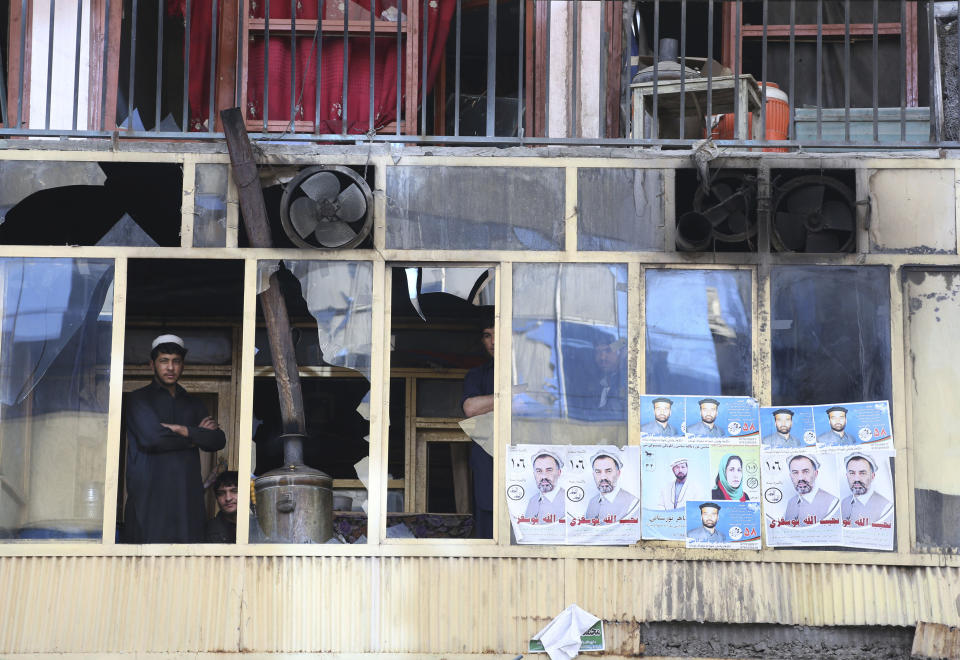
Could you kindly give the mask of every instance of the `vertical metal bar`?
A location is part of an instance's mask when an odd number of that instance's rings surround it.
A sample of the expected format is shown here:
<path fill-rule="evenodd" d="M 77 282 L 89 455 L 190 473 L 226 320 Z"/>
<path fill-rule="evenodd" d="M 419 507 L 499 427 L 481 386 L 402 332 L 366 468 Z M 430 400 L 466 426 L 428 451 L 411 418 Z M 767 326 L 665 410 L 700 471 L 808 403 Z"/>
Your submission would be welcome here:
<path fill-rule="evenodd" d="M 184 65 L 183 82 L 182 119 L 182 130 L 186 133 L 189 129 L 189 83 L 190 61 L 191 35 L 191 0 L 186 0 L 185 15 Z"/>
<path fill-rule="evenodd" d="M 572 88 L 573 90 L 571 108 L 572 112 L 571 133 L 571 137 L 580 137 L 579 107 L 580 101 L 580 73 L 579 69 L 580 57 L 580 0 L 573 0 L 573 19 L 572 23 L 573 33 L 573 47 Z"/>
<path fill-rule="evenodd" d="M 495 108 L 496 86 L 496 49 L 497 11 L 497 0 L 488 0 L 487 56 L 486 89 L 487 98 L 486 103 L 486 135 L 492 137 L 495 133 Z"/>
<path fill-rule="evenodd" d="M 901 21 L 899 42 L 900 58 L 899 66 L 900 74 L 900 142 L 906 142 L 906 88 L 907 82 L 906 59 L 906 45 L 905 38 L 907 27 L 906 0 L 901 0 L 900 5 L 900 21 Z"/>
<path fill-rule="evenodd" d="M 429 20 L 428 13 L 429 11 L 428 0 L 422 0 L 422 21 L 421 76 L 421 91 L 420 95 L 421 111 L 421 127 L 422 135 L 426 135 L 427 129 L 426 125 L 427 115 L 427 86 L 428 64 L 428 38 Z M 436 135 L 436 126 L 434 126 L 434 131 Z"/>
<path fill-rule="evenodd" d="M 104 38 L 102 59 L 101 96 L 100 130 L 104 130 L 106 123 L 106 115 L 108 111 L 106 106 L 109 60 L 108 56 L 109 52 L 110 34 L 109 30 L 110 26 L 110 0 L 106 0 L 104 12 Z M 109 111 L 115 113 L 115 107 Z"/>
<path fill-rule="evenodd" d="M 873 8 L 872 59 L 873 64 L 872 69 L 873 129 L 873 142 L 879 142 L 879 72 L 878 67 L 879 63 L 878 48 L 879 27 L 878 22 L 878 0 L 873 0 Z"/>
<path fill-rule="evenodd" d="M 397 45 L 398 55 L 396 60 L 397 64 L 396 77 L 396 134 L 401 135 L 401 115 L 402 93 L 402 69 L 404 50 L 402 38 L 402 3 L 398 1 L 397 10 Z"/>
<path fill-rule="evenodd" d="M 289 131 L 295 133 L 296 131 L 297 94 L 296 75 L 296 8 L 297 0 L 290 0 L 290 19 L 291 23 L 290 38 L 290 115 Z"/>
<path fill-rule="evenodd" d="M 518 39 L 518 86 L 517 131 L 517 135 L 522 138 L 524 134 L 523 126 L 524 90 L 524 66 L 525 62 L 524 53 L 525 27 L 525 14 L 526 0 L 519 0 Z M 603 19 L 601 16 L 601 32 L 604 28 Z M 601 100 L 601 115 L 602 117 L 603 102 Z M 601 68 L 601 77 L 603 74 L 603 68 Z"/>
<path fill-rule="evenodd" d="M 341 133 L 345 135 L 348 133 L 348 108 L 349 48 L 349 12 L 350 2 L 344 2 L 343 49 L 342 95 L 341 110 Z"/>
<path fill-rule="evenodd" d="M 822 69 L 823 63 L 822 49 L 823 33 L 823 0 L 817 0 L 817 23 L 816 58 L 816 97 L 817 95 L 816 112 L 817 140 L 822 140 L 822 81 L 823 73 Z"/>
<path fill-rule="evenodd" d="M 938 46 L 935 38 L 936 28 L 934 13 L 934 2 L 927 0 L 926 6 L 928 39 L 928 55 L 929 104 L 931 117 L 930 121 L 931 127 L 929 139 L 934 142 L 939 143 L 942 137 L 941 130 L 941 104 L 937 102 L 937 73 L 934 58 L 934 49 Z M 960 26 L 960 13 L 958 13 L 956 25 Z"/>
<path fill-rule="evenodd" d="M 263 133 L 270 131 L 270 126 L 268 118 L 270 115 L 270 95 L 269 91 L 270 87 L 270 0 L 264 0 L 263 11 Z"/>
<path fill-rule="evenodd" d="M 320 130 L 321 94 L 321 76 L 323 41 L 323 31 L 322 26 L 324 11 L 323 0 L 317 0 L 317 25 L 315 34 L 317 43 L 317 56 L 315 68 L 315 105 L 314 132 L 319 134 Z M 398 62 L 400 51 L 398 47 Z M 398 22 L 399 20 L 399 7 L 398 9 Z"/>
<path fill-rule="evenodd" d="M 846 144 L 850 142 L 850 113 L 851 101 L 850 97 L 851 91 L 850 79 L 851 75 L 851 63 L 850 24 L 851 20 L 850 15 L 850 0 L 845 0 L 844 5 L 845 20 L 844 45 L 844 132 Z"/>
<path fill-rule="evenodd" d="M 659 16 L 660 4 L 659 0 L 654 0 L 654 15 L 653 38 L 654 53 L 653 76 L 652 101 L 652 115 L 651 132 L 650 137 L 655 140 L 659 137 L 658 114 L 659 59 Z"/>
<path fill-rule="evenodd" d="M 748 108 L 740 108 L 740 70 L 741 66 L 740 62 L 741 54 L 741 24 L 742 20 L 741 15 L 741 0 L 736 0 L 735 5 L 735 16 L 736 20 L 735 33 L 734 56 L 734 126 L 739 127 L 739 117 L 741 112 L 748 112 Z M 743 136 L 736 136 L 739 140 L 750 139 L 749 135 Z"/>
<path fill-rule="evenodd" d="M 795 38 L 796 16 L 796 0 L 790 0 L 790 23 L 789 46 L 789 96 L 788 100 L 789 110 L 789 137 L 792 141 L 796 139 L 795 112 Z"/>
<path fill-rule="evenodd" d="M 129 65 L 128 86 L 127 131 L 133 131 L 133 113 L 135 82 L 136 41 L 138 8 L 138 0 L 132 0 L 131 23 L 131 31 Z"/>
<path fill-rule="evenodd" d="M 154 131 L 158 130 L 161 118 L 162 78 L 163 69 L 162 65 L 163 61 L 163 28 L 165 3 L 158 3 L 157 20 L 157 47 L 156 60 L 155 108 Z"/>
<path fill-rule="evenodd" d="M 55 13 L 55 0 L 50 0 L 48 43 L 47 74 L 46 83 L 46 101 L 45 124 L 45 129 L 50 129 L 52 89 L 53 65 L 53 51 L 54 35 Z"/>
<path fill-rule="evenodd" d="M 767 136 L 766 110 L 767 104 L 767 67 L 768 45 L 768 0 L 763 0 L 762 5 L 762 37 L 761 70 L 762 98 L 761 96 L 762 109 L 760 114 L 761 122 L 761 139 L 766 140 Z"/>
<path fill-rule="evenodd" d="M 263 116 L 263 132 L 267 133 L 269 129 L 268 119 L 269 115 L 269 84 L 270 80 L 269 71 L 270 31 L 271 0 L 265 0 L 264 13 L 265 24 L 264 25 L 264 81 L 262 94 Z"/>
<path fill-rule="evenodd" d="M 713 92 L 712 88 L 713 82 L 712 68 L 709 64 L 713 56 L 714 6 L 714 0 L 707 0 L 708 4 L 707 39 L 707 63 L 708 67 L 707 84 L 707 106 L 705 122 L 706 134 L 711 136 L 712 128 L 712 118 L 713 114 L 712 97 Z"/>
<path fill-rule="evenodd" d="M 685 96 L 686 92 L 685 88 L 686 68 L 686 31 L 687 9 L 687 0 L 681 0 L 680 55 L 680 69 L 681 73 L 680 84 L 680 115 L 679 138 L 685 140 Z"/>
<path fill-rule="evenodd" d="M 24 94 L 25 76 L 25 62 L 26 31 L 28 0 L 21 0 L 20 23 L 19 62 L 19 69 L 18 82 L 19 86 L 17 110 L 17 119 L 16 128 L 21 128 L 23 120 L 22 117 Z"/>
<path fill-rule="evenodd" d="M 374 105 L 375 83 L 375 63 L 376 49 L 375 12 L 372 4 L 369 21 L 370 37 L 370 55 L 369 78 L 369 124 L 368 129 L 371 134 L 374 132 Z"/>
<path fill-rule="evenodd" d="M 77 130 L 79 102 L 80 50 L 83 24 L 82 20 L 83 0 L 77 0 L 77 9 L 76 32 L 75 48 L 74 69 L 73 92 L 72 130 Z"/>
<path fill-rule="evenodd" d="M 462 0 L 456 0 L 455 50 L 455 95 L 454 118 L 454 136 L 460 136 L 460 96 L 461 74 L 461 20 Z"/>
<path fill-rule="evenodd" d="M 213 0 L 211 3 L 212 22 L 211 27 L 211 40 L 209 84 L 209 111 L 207 131 L 212 133 L 215 129 L 215 87 L 217 55 L 218 25 L 218 4 L 217 0 Z"/>
<path fill-rule="evenodd" d="M 2 48 L 0 51 L 0 126 L 6 125 L 10 126 L 6 100 L 6 87 L 4 73 L 4 61 Z"/>

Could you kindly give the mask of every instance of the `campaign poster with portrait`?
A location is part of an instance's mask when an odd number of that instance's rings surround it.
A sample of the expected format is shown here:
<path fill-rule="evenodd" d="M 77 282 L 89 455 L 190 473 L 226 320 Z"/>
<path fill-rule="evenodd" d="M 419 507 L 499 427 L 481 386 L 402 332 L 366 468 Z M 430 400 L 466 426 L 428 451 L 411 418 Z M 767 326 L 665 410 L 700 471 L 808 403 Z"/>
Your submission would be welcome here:
<path fill-rule="evenodd" d="M 844 545 L 848 547 L 883 550 L 893 550 L 895 527 L 894 487 L 892 478 L 894 450 L 876 450 L 857 447 L 846 452 L 832 455 L 839 462 L 840 482 L 838 489 L 842 494 L 840 506 Z"/>
<path fill-rule="evenodd" d="M 761 528 L 761 506 L 759 501 L 704 501 L 688 500 L 686 504 L 686 518 L 685 539 L 687 548 L 760 550 L 762 541 Z"/>
<path fill-rule="evenodd" d="M 686 396 L 650 395 L 641 395 L 640 423 L 641 427 L 641 438 L 649 439 L 684 438 L 685 418 L 686 414 L 685 409 Z"/>
<path fill-rule="evenodd" d="M 841 545 L 843 534 L 840 513 L 840 497 L 844 493 L 839 487 L 841 477 L 834 454 L 814 448 L 799 450 L 762 451 L 763 510 L 767 545 L 772 547 Z"/>
<path fill-rule="evenodd" d="M 570 472 L 566 483 L 568 503 L 567 543 L 585 545 L 623 545 L 636 543 L 641 537 L 640 512 L 641 476 L 640 447 L 632 446 L 620 448 L 613 445 L 572 445 L 567 447 L 567 461 Z"/>
<path fill-rule="evenodd" d="M 762 447 L 766 450 L 782 449 L 787 450 L 797 450 L 815 447 L 817 436 L 814 425 L 813 410 L 812 406 L 776 406 L 776 407 L 760 407 L 760 427 Z"/>
<path fill-rule="evenodd" d="M 521 544 L 546 544 L 565 543 L 566 525 L 567 492 L 564 472 L 567 465 L 566 446 L 507 445 L 506 492 L 508 509 L 516 541 Z"/>
<path fill-rule="evenodd" d="M 684 431 L 687 438 L 700 439 L 715 441 L 724 440 L 735 443 L 759 439 L 759 406 L 756 400 L 751 397 L 711 396 L 683 396 L 685 414 Z"/>
<path fill-rule="evenodd" d="M 707 499 L 716 500 L 749 501 L 760 502 L 761 495 L 760 447 L 756 445 L 712 445 L 709 449 L 709 467 L 711 476 L 710 495 Z"/>
<path fill-rule="evenodd" d="M 640 448 L 608 445 L 517 445 L 507 447 L 506 493 L 508 508 L 515 537 L 520 544 L 576 544 L 609 545 L 634 543 L 640 539 Z"/>
<path fill-rule="evenodd" d="M 873 401 L 869 402 L 843 403 L 812 406 L 818 448 L 842 450 L 846 447 L 864 445 L 880 450 L 893 449 L 893 438 L 888 401 Z"/>
<path fill-rule="evenodd" d="M 709 499 L 711 487 L 710 446 L 703 442 L 692 442 L 679 439 L 672 441 L 652 440 L 641 440 L 642 482 L 642 538 L 647 539 L 682 541 L 686 535 L 686 501 L 691 500 Z"/>

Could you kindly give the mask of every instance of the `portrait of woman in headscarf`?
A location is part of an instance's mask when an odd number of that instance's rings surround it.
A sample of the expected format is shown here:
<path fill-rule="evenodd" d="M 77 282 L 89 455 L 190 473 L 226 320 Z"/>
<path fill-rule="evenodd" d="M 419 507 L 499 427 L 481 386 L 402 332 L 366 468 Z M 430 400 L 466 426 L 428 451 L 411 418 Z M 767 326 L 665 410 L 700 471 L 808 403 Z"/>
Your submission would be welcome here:
<path fill-rule="evenodd" d="M 725 454 L 720 461 L 718 472 L 715 481 L 715 487 L 712 491 L 711 499 L 718 500 L 748 501 L 749 498 L 742 488 L 743 472 L 743 460 L 737 454 Z"/>

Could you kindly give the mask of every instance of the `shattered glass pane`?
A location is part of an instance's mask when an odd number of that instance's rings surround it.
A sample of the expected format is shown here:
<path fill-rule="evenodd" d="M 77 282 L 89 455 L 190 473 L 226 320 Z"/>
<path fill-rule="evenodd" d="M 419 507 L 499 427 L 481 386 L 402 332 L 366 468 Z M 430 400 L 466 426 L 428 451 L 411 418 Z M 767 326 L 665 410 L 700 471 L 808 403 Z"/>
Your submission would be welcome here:
<path fill-rule="evenodd" d="M 121 218 L 97 243 L 98 246 L 134 246 L 157 247 L 158 245 L 133 219 L 129 214 L 124 214 Z"/>
<path fill-rule="evenodd" d="M 647 269 L 646 274 L 646 393 L 722 395 L 743 395 L 752 392 L 752 373 L 751 272 L 735 270 L 697 270 Z"/>
<path fill-rule="evenodd" d="M 891 400 L 889 269 L 884 266 L 831 267 L 807 266 L 784 266 L 773 268 L 771 275 L 771 293 L 772 405 L 804 405 L 843 402 Z"/>
<path fill-rule="evenodd" d="M 228 166 L 219 164 L 197 164 L 196 169 L 196 184 L 194 214 L 193 247 L 226 247 L 227 207 L 226 203 L 229 171 Z"/>
<path fill-rule="evenodd" d="M 113 260 L 74 259 L 0 258 L 0 423 L 3 431 L 0 446 L 0 478 L 4 484 L 0 503 L 0 539 L 45 539 L 100 540 L 102 527 L 109 388 L 110 340 L 113 316 L 106 310 L 106 297 L 112 290 Z"/>
<path fill-rule="evenodd" d="M 561 250 L 564 244 L 565 172 L 563 168 L 535 168 L 429 167 L 399 166 L 388 168 L 386 235 L 387 247 L 405 249 L 468 249 Z"/>
<path fill-rule="evenodd" d="M 626 440 L 627 381 L 626 365 L 627 319 L 627 267 L 619 264 L 516 264 L 513 271 L 512 441 L 517 444 L 546 441 L 557 444 L 623 444 Z"/>
<path fill-rule="evenodd" d="M 0 164 L 0 225 L 4 222 L 7 212 L 20 201 L 37 192 L 51 188 L 80 185 L 95 186 L 103 185 L 107 177 L 97 162 L 25 161 L 2 160 Z"/>
<path fill-rule="evenodd" d="M 918 270 L 906 271 L 904 286 L 905 304 L 908 308 L 907 333 L 910 359 L 907 365 L 909 379 L 907 388 L 911 396 L 910 436 L 916 444 L 912 454 L 916 519 L 916 541 L 919 549 L 941 548 L 960 553 L 960 527 L 956 523 L 960 515 L 960 484 L 954 476 L 960 472 L 960 456 L 956 449 L 954 386 L 960 376 L 960 367 L 955 360 L 943 358 L 956 355 L 960 348 L 956 329 L 960 323 L 960 272 L 948 270 Z"/>

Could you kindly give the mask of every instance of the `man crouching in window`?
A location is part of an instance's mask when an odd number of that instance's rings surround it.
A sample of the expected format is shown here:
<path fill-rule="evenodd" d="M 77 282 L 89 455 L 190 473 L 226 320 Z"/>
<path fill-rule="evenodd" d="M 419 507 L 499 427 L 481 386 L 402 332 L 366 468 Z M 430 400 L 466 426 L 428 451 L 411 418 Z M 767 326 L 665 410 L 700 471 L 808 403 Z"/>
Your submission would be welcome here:
<path fill-rule="evenodd" d="M 225 471 L 218 476 L 214 483 L 213 487 L 219 510 L 216 516 L 208 521 L 206 525 L 205 540 L 212 543 L 236 543 L 236 535 L 237 506 L 238 488 L 238 473 L 234 471 Z"/>

